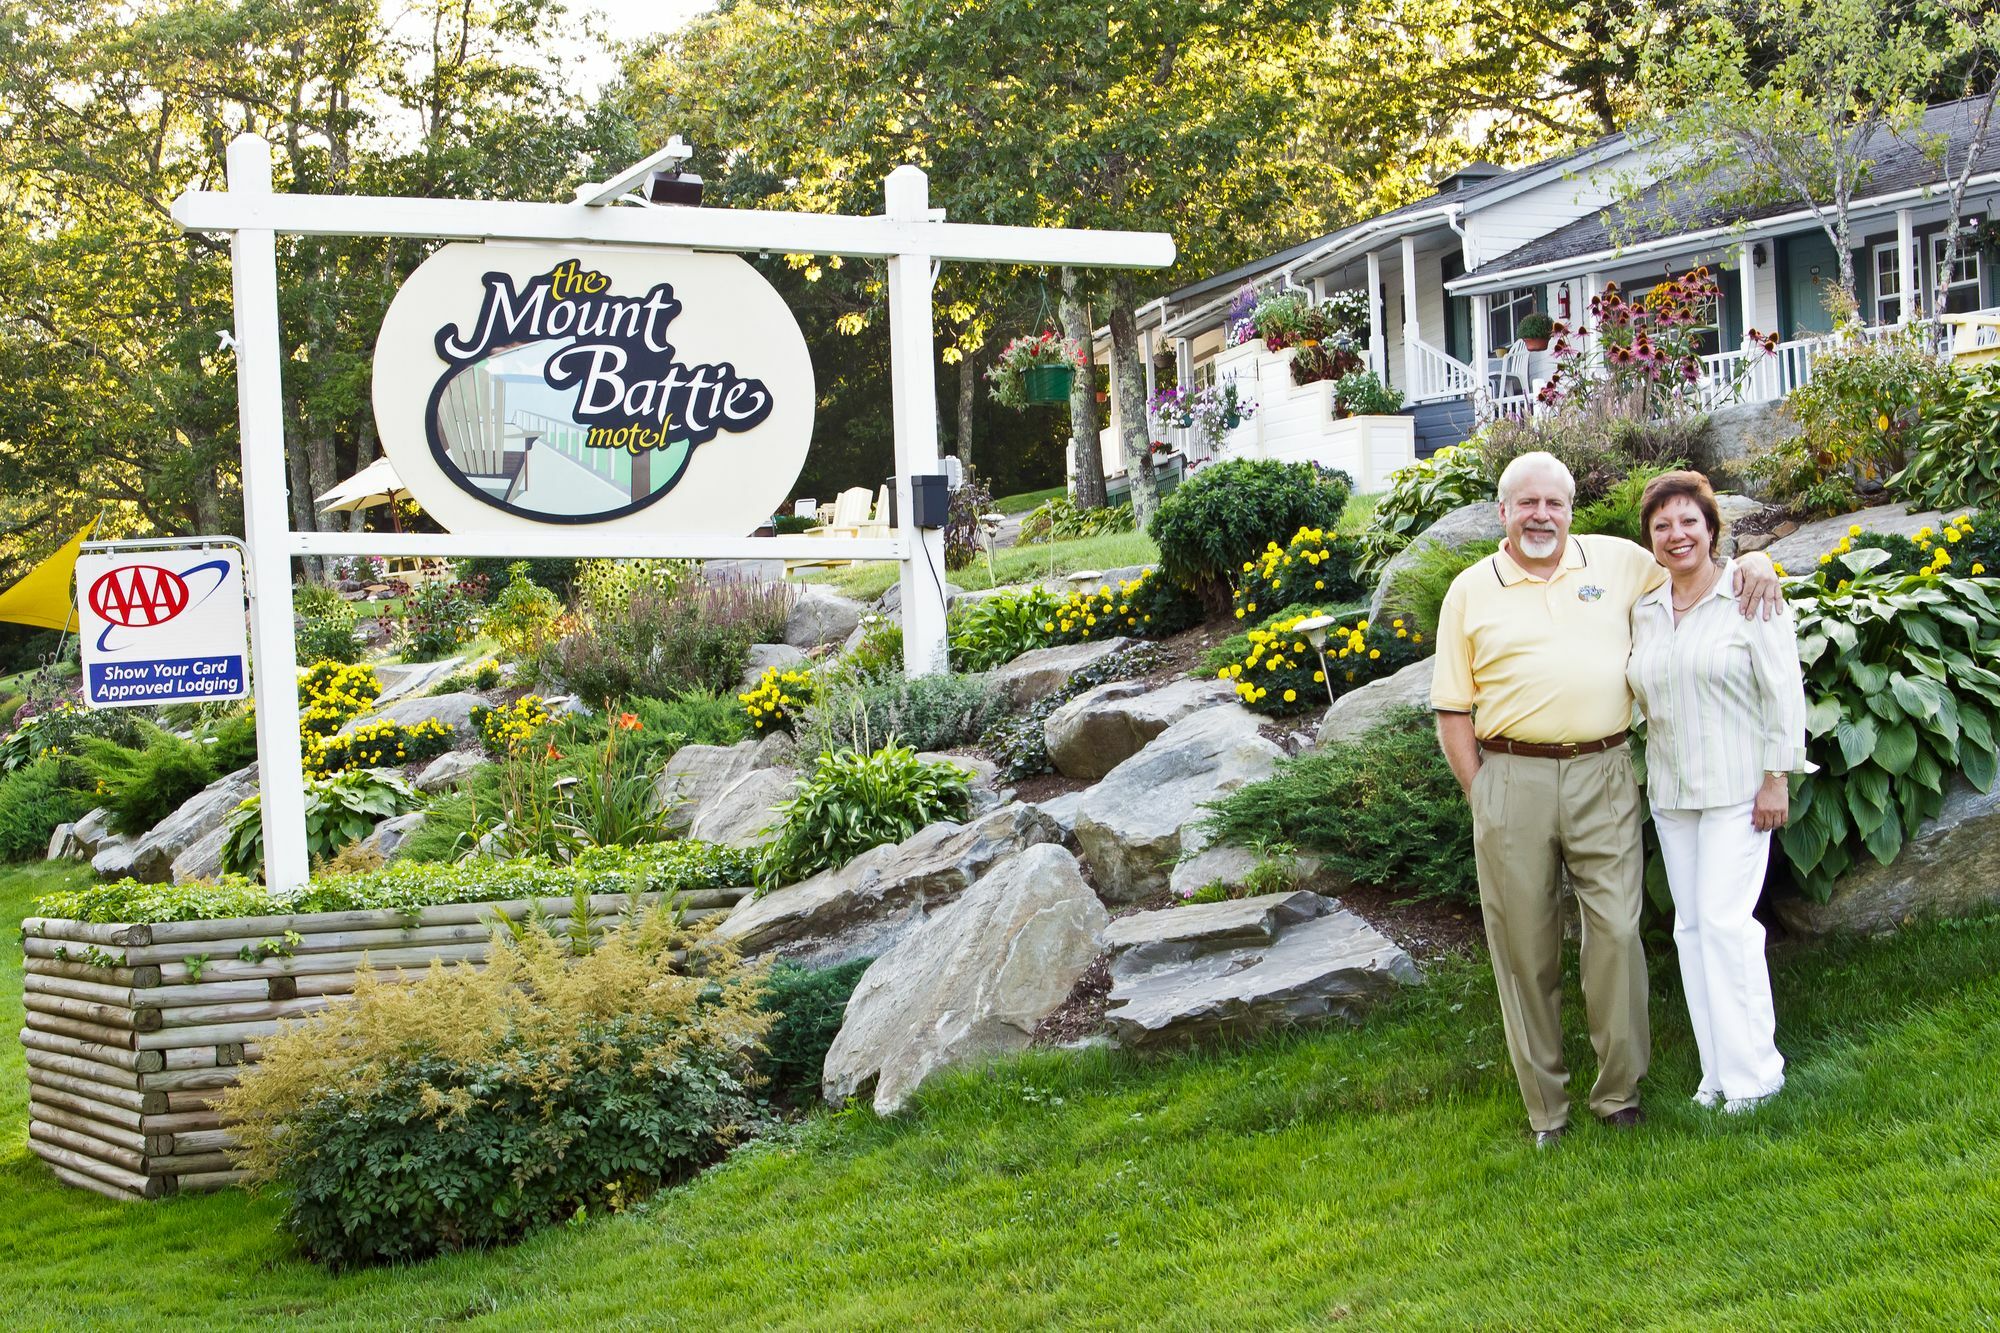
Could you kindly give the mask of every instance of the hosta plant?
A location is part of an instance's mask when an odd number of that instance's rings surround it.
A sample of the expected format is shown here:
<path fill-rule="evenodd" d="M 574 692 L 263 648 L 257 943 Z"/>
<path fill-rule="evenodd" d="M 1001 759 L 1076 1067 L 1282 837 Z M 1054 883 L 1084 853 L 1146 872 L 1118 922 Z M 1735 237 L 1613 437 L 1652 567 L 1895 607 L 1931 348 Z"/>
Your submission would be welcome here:
<path fill-rule="evenodd" d="M 306 827 L 308 856 L 314 859 L 330 856 L 349 844 L 368 835 L 379 821 L 417 809 L 423 800 L 402 778 L 382 770 L 356 769 L 328 778 L 306 782 Z M 230 819 L 220 853 L 221 869 L 226 873 L 254 875 L 262 865 L 261 796 L 252 796 L 241 804 Z"/>
<path fill-rule="evenodd" d="M 1377 503 L 1367 530 L 1360 535 L 1359 574 L 1378 575 L 1390 559 L 1426 528 L 1456 508 L 1496 498 L 1496 475 L 1476 440 L 1439 449 L 1433 456 L 1391 473 L 1389 492 Z"/>
<path fill-rule="evenodd" d="M 1026 651 L 1046 646 L 1051 640 L 1046 628 L 1063 599 L 1038 585 L 1015 592 L 1000 593 L 961 602 L 948 616 L 947 626 L 954 669 L 969 672 L 986 671 L 1006 663 Z"/>
<path fill-rule="evenodd" d="M 923 760 L 908 746 L 888 745 L 867 754 L 845 749 L 821 751 L 812 770 L 795 785 L 795 795 L 778 805 L 777 837 L 763 848 L 758 869 L 758 883 L 766 889 L 799 881 L 821 870 L 842 866 L 872 847 L 901 841 L 933 822 L 964 817 L 968 809 L 970 773 L 950 762 Z"/>
<path fill-rule="evenodd" d="M 2000 715 L 2000 611 L 1995 580 L 1955 577 L 1947 565 L 1909 576 L 1878 573 L 1891 560 L 1887 551 L 1860 548 L 1835 557 L 1849 573 L 1845 581 L 1796 580 L 1787 586 L 1798 620 L 1799 651 L 1805 674 L 1810 756 L 1820 771 L 1794 780 L 1792 817 L 1779 837 L 1795 880 L 1805 896 L 1824 901 L 1837 877 L 1866 854 L 1887 865 L 1924 820 L 1938 814 L 1950 784 L 1960 775 L 1980 791 L 1990 790 L 1996 773 L 1995 724 Z"/>
<path fill-rule="evenodd" d="M 1917 508 L 1951 509 L 1989 505 L 2000 500 L 2000 366 L 1991 365 L 1943 377 L 1937 396 L 1924 406 L 1924 422 L 1916 431 L 1908 465 L 1888 480 L 1889 487 Z"/>

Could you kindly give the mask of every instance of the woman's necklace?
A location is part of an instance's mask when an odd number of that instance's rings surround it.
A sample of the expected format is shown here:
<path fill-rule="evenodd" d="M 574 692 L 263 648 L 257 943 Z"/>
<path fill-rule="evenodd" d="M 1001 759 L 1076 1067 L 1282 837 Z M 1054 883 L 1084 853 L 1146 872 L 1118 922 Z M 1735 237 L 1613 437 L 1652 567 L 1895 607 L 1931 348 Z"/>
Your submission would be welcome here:
<path fill-rule="evenodd" d="M 1722 566 L 1711 562 L 1711 575 L 1699 592 L 1684 605 L 1676 598 L 1670 598 L 1674 611 L 1678 614 L 1684 614 L 1701 601 L 1713 588 L 1722 571 Z"/>

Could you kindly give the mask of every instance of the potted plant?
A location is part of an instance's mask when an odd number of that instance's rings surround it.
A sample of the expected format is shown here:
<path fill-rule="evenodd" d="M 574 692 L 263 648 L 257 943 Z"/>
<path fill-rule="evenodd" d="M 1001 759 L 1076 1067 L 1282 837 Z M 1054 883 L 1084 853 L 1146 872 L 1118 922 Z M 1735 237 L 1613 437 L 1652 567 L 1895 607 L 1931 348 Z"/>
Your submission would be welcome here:
<path fill-rule="evenodd" d="M 1971 230 L 1971 248 L 1976 249 L 1990 261 L 2000 262 L 2000 218 L 1990 218 Z"/>
<path fill-rule="evenodd" d="M 1517 335 L 1529 351 L 1546 351 L 1553 332 L 1553 322 L 1549 316 L 1537 310 L 1522 318 L 1517 326 Z"/>
<path fill-rule="evenodd" d="M 1357 371 L 1338 378 L 1333 391 L 1333 410 L 1337 419 L 1352 416 L 1387 416 L 1399 413 L 1403 404 L 1403 395 L 1400 391 L 1385 385 L 1373 371 Z"/>
<path fill-rule="evenodd" d="M 1003 348 L 992 367 L 986 372 L 994 399 L 1003 405 L 1019 409 L 1034 404 L 1067 404 L 1076 373 L 1087 364 L 1083 347 L 1076 341 L 1050 330 L 1037 335 L 1016 337 Z"/>

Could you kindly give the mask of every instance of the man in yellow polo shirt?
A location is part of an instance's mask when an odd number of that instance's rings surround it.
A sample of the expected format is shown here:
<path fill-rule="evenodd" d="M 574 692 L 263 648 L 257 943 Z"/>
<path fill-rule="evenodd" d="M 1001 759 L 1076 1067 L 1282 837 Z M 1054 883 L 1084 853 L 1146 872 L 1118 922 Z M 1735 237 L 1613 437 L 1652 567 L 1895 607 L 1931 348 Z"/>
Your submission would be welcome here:
<path fill-rule="evenodd" d="M 1582 911 L 1581 979 L 1599 1074 L 1588 1099 L 1591 1111 L 1613 1127 L 1632 1128 L 1642 1121 L 1637 1086 L 1649 1061 L 1647 977 L 1639 934 L 1643 872 L 1640 795 L 1625 742 L 1634 709 L 1626 678 L 1632 606 L 1668 577 L 1648 551 L 1619 537 L 1569 535 L 1574 481 L 1553 454 L 1523 454 L 1504 470 L 1498 489 L 1505 540 L 1500 551 L 1465 570 L 1454 580 L 1441 609 L 1431 698 L 1442 747 L 1470 803 L 1481 903 L 1510 1054 L 1537 1145 L 1553 1145 L 1567 1128 L 1569 1112 L 1561 1027 L 1559 867 L 1566 867 Z M 1768 559 L 1756 555 L 1737 586 L 1746 614 L 1769 613 L 1782 599 Z"/>

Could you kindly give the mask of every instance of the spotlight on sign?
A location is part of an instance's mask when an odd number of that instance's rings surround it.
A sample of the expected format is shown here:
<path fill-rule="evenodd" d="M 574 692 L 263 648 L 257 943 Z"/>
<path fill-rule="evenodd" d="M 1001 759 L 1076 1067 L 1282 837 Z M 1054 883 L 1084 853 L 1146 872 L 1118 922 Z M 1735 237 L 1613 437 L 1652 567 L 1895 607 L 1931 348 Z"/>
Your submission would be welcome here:
<path fill-rule="evenodd" d="M 699 175 L 682 171 L 677 167 L 670 170 L 653 172 L 648 189 L 648 200 L 655 204 L 697 206 L 702 202 L 703 180 Z"/>

